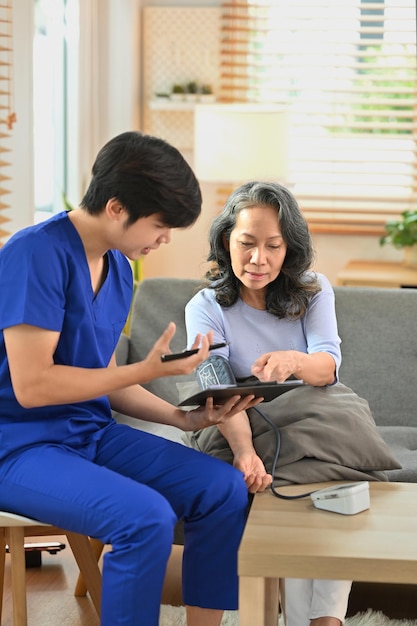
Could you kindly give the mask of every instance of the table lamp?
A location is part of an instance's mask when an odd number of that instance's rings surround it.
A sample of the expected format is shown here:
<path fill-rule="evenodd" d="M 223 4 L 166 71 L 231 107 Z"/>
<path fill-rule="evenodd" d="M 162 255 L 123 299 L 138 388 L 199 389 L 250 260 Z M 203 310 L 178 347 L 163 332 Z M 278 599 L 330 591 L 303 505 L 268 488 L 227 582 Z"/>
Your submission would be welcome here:
<path fill-rule="evenodd" d="M 200 181 L 241 184 L 250 180 L 268 180 L 285 184 L 288 180 L 288 126 L 287 119 L 288 113 L 283 107 L 252 104 L 228 104 L 197 104 L 194 113 L 194 170 Z"/>

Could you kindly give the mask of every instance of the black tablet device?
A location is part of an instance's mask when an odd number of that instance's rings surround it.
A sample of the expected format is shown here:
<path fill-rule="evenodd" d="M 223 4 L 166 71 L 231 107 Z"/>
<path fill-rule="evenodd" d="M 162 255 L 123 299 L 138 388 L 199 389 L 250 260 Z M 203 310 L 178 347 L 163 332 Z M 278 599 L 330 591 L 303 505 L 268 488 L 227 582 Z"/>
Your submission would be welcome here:
<path fill-rule="evenodd" d="M 231 385 L 220 385 L 212 386 L 193 395 L 180 402 L 178 406 L 188 406 L 203 405 L 208 397 L 213 397 L 215 404 L 222 404 L 234 395 L 239 395 L 244 396 L 253 394 L 257 397 L 263 397 L 265 402 L 269 402 L 278 396 L 286 392 L 300 387 L 306 385 L 302 380 L 290 380 L 282 383 L 273 382 L 269 383 L 241 384 Z"/>

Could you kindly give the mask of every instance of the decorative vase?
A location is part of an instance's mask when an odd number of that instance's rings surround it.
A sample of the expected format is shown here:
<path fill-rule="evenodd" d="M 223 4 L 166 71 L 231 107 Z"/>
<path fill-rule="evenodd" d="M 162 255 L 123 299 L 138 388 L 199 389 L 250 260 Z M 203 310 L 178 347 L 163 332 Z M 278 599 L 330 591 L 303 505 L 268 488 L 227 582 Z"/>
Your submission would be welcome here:
<path fill-rule="evenodd" d="M 416 268 L 417 266 L 417 244 L 416 244 L 412 246 L 406 246 L 403 248 L 404 252 L 404 265 L 407 267 L 411 267 Z"/>

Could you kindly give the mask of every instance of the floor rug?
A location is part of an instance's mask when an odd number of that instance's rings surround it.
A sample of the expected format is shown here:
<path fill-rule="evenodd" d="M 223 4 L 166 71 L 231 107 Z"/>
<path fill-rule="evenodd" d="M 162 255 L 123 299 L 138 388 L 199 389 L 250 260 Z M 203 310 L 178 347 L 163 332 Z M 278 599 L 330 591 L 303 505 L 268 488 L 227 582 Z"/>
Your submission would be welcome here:
<path fill-rule="evenodd" d="M 344 626 L 417 626 L 417 620 L 391 620 L 382 613 L 373 611 L 369 609 L 366 612 L 357 614 L 347 619 Z M 164 605 L 161 608 L 160 621 L 159 626 L 186 626 L 185 610 L 184 607 L 179 607 Z M 223 618 L 221 626 L 238 626 L 239 622 L 237 612 L 233 611 L 226 611 Z M 280 621 L 279 626 L 283 626 L 283 622 Z"/>

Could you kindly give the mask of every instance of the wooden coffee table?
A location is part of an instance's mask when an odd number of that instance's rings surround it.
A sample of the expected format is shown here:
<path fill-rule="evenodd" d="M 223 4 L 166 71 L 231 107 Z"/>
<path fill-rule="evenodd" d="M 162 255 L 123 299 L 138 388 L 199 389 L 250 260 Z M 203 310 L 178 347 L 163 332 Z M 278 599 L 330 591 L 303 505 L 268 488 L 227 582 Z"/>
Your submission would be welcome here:
<path fill-rule="evenodd" d="M 239 589 L 239 626 L 278 626 L 278 579 L 287 577 L 306 578 L 339 579 L 374 582 L 410 583 L 417 584 L 417 483 L 392 483 L 370 482 L 370 509 L 354 515 L 344 515 L 316 509 L 309 497 L 301 500 L 285 500 L 275 497 L 270 491 L 256 495 L 250 512 L 238 555 Z M 321 483 L 278 488 L 279 492 L 292 495 L 341 483 Z"/>

